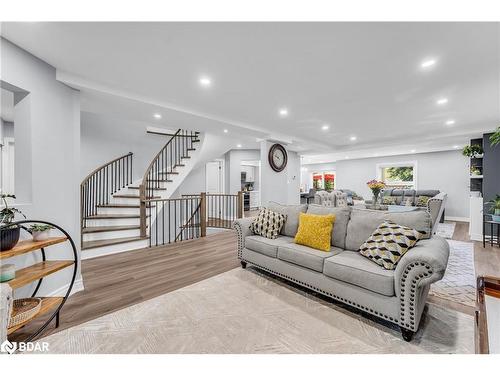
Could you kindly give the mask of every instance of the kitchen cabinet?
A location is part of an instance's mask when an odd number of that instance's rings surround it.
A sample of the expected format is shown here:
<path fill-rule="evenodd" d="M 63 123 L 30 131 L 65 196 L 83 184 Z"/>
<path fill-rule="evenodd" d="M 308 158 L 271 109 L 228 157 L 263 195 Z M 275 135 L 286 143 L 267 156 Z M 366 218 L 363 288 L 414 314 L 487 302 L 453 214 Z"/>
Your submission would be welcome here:
<path fill-rule="evenodd" d="M 255 173 L 256 167 L 243 165 L 241 167 L 241 172 L 242 172 L 246 173 L 246 177 L 245 182 L 255 182 Z"/>

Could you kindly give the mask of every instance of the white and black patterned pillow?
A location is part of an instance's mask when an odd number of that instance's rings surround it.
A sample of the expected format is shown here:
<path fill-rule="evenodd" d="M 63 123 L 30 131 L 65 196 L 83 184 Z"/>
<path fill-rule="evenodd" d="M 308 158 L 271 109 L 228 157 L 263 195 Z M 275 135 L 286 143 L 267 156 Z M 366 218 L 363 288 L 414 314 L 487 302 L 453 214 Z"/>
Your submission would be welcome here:
<path fill-rule="evenodd" d="M 367 241 L 360 246 L 360 254 L 368 258 L 386 269 L 395 269 L 397 264 L 403 255 L 416 244 L 423 235 L 423 233 L 411 228 L 400 225 L 387 221 L 383 222 L 385 223 L 380 224 Z"/>
<path fill-rule="evenodd" d="M 268 238 L 273 239 L 277 238 L 281 230 L 285 223 L 286 219 L 286 215 L 263 208 L 255 219 L 250 226 L 250 228 L 254 234 L 262 236 Z"/>

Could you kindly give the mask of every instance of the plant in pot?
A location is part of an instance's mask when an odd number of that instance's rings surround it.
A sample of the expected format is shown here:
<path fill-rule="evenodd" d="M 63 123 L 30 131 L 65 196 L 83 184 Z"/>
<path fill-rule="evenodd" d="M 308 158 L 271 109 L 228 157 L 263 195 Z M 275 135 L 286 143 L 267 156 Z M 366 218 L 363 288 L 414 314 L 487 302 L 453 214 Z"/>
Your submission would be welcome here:
<path fill-rule="evenodd" d="M 483 153 L 483 147 L 477 144 L 473 144 L 475 145 L 469 145 L 464 147 L 462 151 L 462 154 L 467 157 L 474 158 L 475 158 L 482 155 Z"/>
<path fill-rule="evenodd" d="M 492 220 L 496 222 L 500 222 L 500 195 L 497 194 L 496 197 L 488 202 L 487 201 L 487 205 L 490 205 L 490 212 L 492 212 Z"/>
<path fill-rule="evenodd" d="M 33 237 L 33 240 L 37 242 L 46 240 L 49 238 L 50 230 L 55 228 L 53 226 L 46 224 L 32 224 L 30 227 L 31 233 Z"/>
<path fill-rule="evenodd" d="M 500 125 L 496 130 L 489 138 L 491 146 L 496 146 L 500 144 Z"/>
<path fill-rule="evenodd" d="M 20 232 L 20 226 L 11 223 L 14 221 L 16 214 L 20 214 L 25 218 L 27 217 L 18 209 L 13 207 L 9 207 L 7 198 L 16 199 L 15 195 L 9 194 L 1 194 L 0 197 L 3 203 L 4 207 L 0 211 L 0 251 L 4 251 L 12 249 L 16 245 L 19 240 Z"/>

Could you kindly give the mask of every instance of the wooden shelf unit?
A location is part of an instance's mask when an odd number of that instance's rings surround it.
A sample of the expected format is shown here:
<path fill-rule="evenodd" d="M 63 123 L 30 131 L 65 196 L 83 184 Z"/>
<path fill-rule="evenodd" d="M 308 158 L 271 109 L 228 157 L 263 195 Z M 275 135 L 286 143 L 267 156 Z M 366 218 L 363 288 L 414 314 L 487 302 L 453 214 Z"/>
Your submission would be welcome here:
<path fill-rule="evenodd" d="M 0 252 L 0 259 L 4 259 L 24 254 L 30 252 L 59 243 L 65 242 L 68 239 L 65 237 L 53 237 L 43 241 L 39 241 L 27 240 L 19 241 L 17 245 L 13 249 L 5 251 Z"/>
<path fill-rule="evenodd" d="M 62 301 L 64 297 L 44 297 L 42 299 L 40 311 L 32 318 L 28 321 L 18 325 L 8 328 L 7 334 L 9 335 L 14 332 L 28 324 L 33 320 L 43 315 L 57 307 Z"/>
<path fill-rule="evenodd" d="M 6 283 L 14 290 L 31 283 L 32 282 L 38 280 L 58 271 L 70 266 L 74 264 L 74 261 L 44 261 L 22 269 L 16 271 L 16 277 Z"/>

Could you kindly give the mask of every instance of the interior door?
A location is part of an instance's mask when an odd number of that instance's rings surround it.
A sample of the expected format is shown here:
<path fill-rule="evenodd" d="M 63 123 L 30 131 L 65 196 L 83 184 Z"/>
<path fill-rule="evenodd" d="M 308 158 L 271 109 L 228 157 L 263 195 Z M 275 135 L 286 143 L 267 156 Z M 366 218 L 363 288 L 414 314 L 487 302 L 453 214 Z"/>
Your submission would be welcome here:
<path fill-rule="evenodd" d="M 219 218 L 223 216 L 221 210 L 223 205 L 221 203 L 223 199 L 217 199 L 221 197 L 214 196 L 210 196 L 210 194 L 220 194 L 224 193 L 223 168 L 223 163 L 220 159 L 215 161 L 211 161 L 206 164 L 206 193 L 208 194 L 207 199 L 207 212 L 208 218 Z"/>

